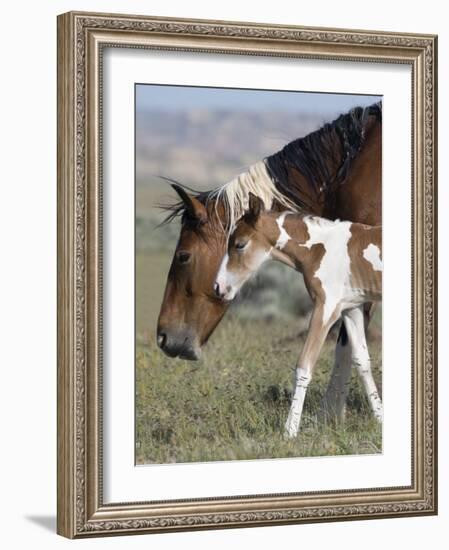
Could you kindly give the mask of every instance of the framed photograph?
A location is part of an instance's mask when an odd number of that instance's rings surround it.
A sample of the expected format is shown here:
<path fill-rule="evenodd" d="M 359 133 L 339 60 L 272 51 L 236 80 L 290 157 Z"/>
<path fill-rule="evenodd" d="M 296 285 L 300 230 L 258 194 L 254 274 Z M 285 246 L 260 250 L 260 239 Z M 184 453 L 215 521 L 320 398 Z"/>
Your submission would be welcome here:
<path fill-rule="evenodd" d="M 436 36 L 73 12 L 58 17 L 58 534 L 72 538 L 95 536 L 423 515 L 437 513 L 436 360 Z"/>

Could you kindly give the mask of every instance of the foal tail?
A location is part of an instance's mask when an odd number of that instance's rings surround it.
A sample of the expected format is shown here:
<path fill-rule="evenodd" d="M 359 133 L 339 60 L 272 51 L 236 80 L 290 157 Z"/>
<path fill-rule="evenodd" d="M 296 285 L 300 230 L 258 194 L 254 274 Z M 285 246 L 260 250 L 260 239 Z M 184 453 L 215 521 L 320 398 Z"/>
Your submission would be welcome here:
<path fill-rule="evenodd" d="M 364 320 L 365 332 L 367 329 L 370 321 L 374 313 L 377 304 L 374 302 L 364 303 L 363 309 L 364 315 Z M 346 346 L 348 342 L 348 336 L 345 325 L 346 324 L 342 323 L 341 324 L 337 340 L 337 344 L 339 344 L 342 346 Z"/>

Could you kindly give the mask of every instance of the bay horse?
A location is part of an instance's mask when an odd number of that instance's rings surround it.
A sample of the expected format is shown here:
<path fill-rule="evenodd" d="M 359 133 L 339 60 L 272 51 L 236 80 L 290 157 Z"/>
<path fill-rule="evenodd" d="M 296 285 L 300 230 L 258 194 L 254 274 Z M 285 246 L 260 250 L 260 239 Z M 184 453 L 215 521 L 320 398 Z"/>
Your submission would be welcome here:
<path fill-rule="evenodd" d="M 330 221 L 326 219 L 289 211 L 279 212 L 265 211 L 262 200 L 251 194 L 247 211 L 237 224 L 229 239 L 227 253 L 223 259 L 216 278 L 215 291 L 218 297 L 227 302 L 232 301 L 242 286 L 268 260 L 277 260 L 302 273 L 306 287 L 313 303 L 313 310 L 306 339 L 295 370 L 293 397 L 284 433 L 289 437 L 295 437 L 298 432 L 307 388 L 312 378 L 313 370 L 330 328 L 341 317 L 345 326 L 352 352 L 352 360 L 360 375 L 374 416 L 378 421 L 382 422 L 382 404 L 372 375 L 363 322 L 363 304 L 382 300 L 382 226 L 372 226 L 344 221 Z M 346 394 L 348 384 L 338 390 Z"/>
<path fill-rule="evenodd" d="M 218 189 L 199 193 L 179 184 L 172 185 L 181 200 L 169 206 L 168 222 L 177 217 L 181 217 L 181 231 L 170 268 L 157 326 L 157 342 L 161 350 L 171 357 L 195 360 L 200 357 L 202 346 L 206 343 L 228 308 L 228 303 L 218 298 L 214 291 L 215 278 L 226 249 L 229 232 L 233 224 L 245 213 L 250 192 L 262 199 L 265 208 L 275 211 L 300 209 L 311 214 L 331 219 L 340 219 L 375 225 L 381 224 L 381 163 L 382 117 L 381 104 L 377 103 L 365 108 L 357 107 L 304 137 L 291 142 L 279 151 L 254 164 L 245 172 Z M 342 324 L 337 342 L 334 367 L 324 403 L 332 414 L 341 415 L 343 411 L 336 392 L 340 379 L 349 376 L 351 360 L 346 331 Z"/>

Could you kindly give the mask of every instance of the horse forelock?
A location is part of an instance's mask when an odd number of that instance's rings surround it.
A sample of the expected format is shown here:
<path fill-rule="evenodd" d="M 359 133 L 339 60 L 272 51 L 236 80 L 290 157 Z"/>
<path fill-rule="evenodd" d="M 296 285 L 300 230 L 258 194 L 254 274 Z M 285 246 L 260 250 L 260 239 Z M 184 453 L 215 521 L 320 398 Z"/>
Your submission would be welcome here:
<path fill-rule="evenodd" d="M 213 191 L 209 193 L 208 201 L 214 201 L 215 208 L 222 207 L 223 211 L 223 215 L 218 217 L 223 221 L 223 229 L 229 236 L 237 222 L 245 213 L 248 209 L 250 193 L 262 200 L 266 210 L 271 210 L 275 202 L 289 209 L 296 209 L 295 205 L 277 188 L 268 171 L 264 159 L 250 166 L 247 171 L 243 172 L 229 182 Z"/>
<path fill-rule="evenodd" d="M 237 222 L 247 211 L 249 202 L 249 197 L 251 193 L 262 200 L 265 209 L 270 210 L 274 203 L 288 209 L 297 209 L 294 203 L 277 188 L 268 172 L 264 159 L 250 166 L 247 171 L 243 172 L 222 186 L 213 190 L 201 192 L 194 191 L 186 186 L 176 182 L 183 187 L 193 196 L 205 205 L 212 225 L 218 224 L 227 236 L 231 233 Z M 169 223 L 177 218 L 181 218 L 181 224 L 195 228 L 195 221 L 190 218 L 183 201 L 178 201 L 170 205 L 160 205 L 169 213 L 162 223 Z M 201 225 L 196 227 L 201 230 Z"/>

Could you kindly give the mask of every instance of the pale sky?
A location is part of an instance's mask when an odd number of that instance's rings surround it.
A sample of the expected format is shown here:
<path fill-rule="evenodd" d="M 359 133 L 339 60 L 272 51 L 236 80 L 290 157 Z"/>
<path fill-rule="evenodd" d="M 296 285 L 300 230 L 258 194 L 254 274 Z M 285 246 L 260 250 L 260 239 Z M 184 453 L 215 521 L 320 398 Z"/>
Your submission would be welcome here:
<path fill-rule="evenodd" d="M 136 84 L 136 104 L 137 110 L 145 110 L 182 111 L 194 109 L 258 111 L 283 111 L 324 114 L 326 115 L 343 113 L 356 106 L 365 106 L 381 100 L 381 96 L 320 93 L 285 91 L 252 90 L 244 89 L 178 86 L 162 85 Z"/>

